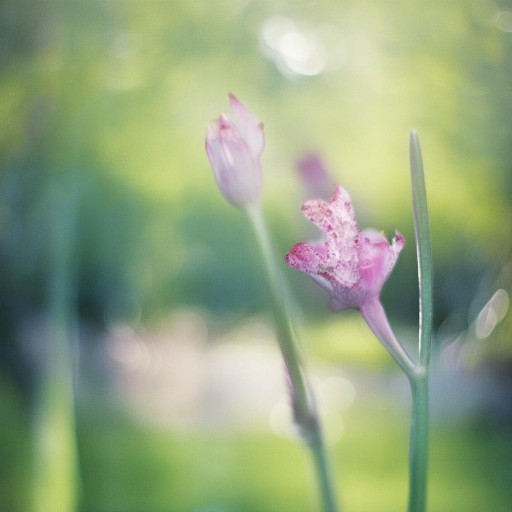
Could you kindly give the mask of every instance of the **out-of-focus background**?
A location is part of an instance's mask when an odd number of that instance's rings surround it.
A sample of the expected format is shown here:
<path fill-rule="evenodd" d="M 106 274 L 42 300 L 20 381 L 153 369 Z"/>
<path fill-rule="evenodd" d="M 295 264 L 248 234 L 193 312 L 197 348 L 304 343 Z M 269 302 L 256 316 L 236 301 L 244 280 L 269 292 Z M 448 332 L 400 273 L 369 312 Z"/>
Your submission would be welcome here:
<path fill-rule="evenodd" d="M 309 458 L 291 429 L 282 367 L 267 312 L 261 269 L 246 219 L 218 194 L 204 151 L 205 126 L 227 108 L 227 93 L 233 92 L 265 123 L 264 206 L 279 256 L 295 243 L 318 235 L 299 213 L 305 194 L 294 163 L 309 150 L 321 154 L 336 180 L 350 190 L 361 227 L 374 226 L 391 236 L 396 227 L 408 241 L 382 297 L 399 337 L 415 351 L 418 297 L 408 164 L 408 130 L 419 130 L 424 154 L 435 260 L 435 347 L 433 364 L 430 505 L 437 512 L 507 512 L 512 500 L 512 317 L 509 306 L 512 283 L 512 2 L 503 0 L 400 1 L 112 0 L 2 0 L 0 8 L 0 507 L 2 511 L 102 512 L 274 512 L 319 510 Z M 281 265 L 294 292 L 301 325 L 302 348 L 320 403 L 342 503 L 347 511 L 388 512 L 405 509 L 409 407 L 408 384 L 356 313 L 332 314 L 322 293 L 306 277 Z"/>

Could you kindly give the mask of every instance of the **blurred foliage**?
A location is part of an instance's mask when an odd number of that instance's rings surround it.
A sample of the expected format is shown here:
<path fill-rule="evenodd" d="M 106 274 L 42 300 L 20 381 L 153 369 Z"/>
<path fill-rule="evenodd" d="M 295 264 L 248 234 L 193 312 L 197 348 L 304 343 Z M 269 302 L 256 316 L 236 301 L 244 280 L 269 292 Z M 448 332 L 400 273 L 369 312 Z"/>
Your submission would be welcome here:
<path fill-rule="evenodd" d="M 281 251 L 305 235 L 293 162 L 305 147 L 324 153 L 337 179 L 351 190 L 362 225 L 378 224 L 388 232 L 398 227 L 410 242 L 392 286 L 400 292 L 387 294 L 390 310 L 414 322 L 415 271 L 407 157 L 407 132 L 414 126 L 423 137 L 436 261 L 438 322 L 457 309 L 466 310 L 474 298 L 483 272 L 499 268 L 510 255 L 508 241 L 511 228 L 509 141 L 511 137 L 511 35 L 493 25 L 493 2 L 422 3 L 397 1 L 380 6 L 373 2 L 254 2 L 231 0 L 212 2 L 153 1 L 146 7 L 137 1 L 9 2 L 2 3 L 0 110 L 3 128 L 0 138 L 2 193 L 2 276 L 8 309 L 41 307 L 47 263 L 44 218 L 52 215 L 47 192 L 61 182 L 77 184 L 76 284 L 79 307 L 99 319 L 112 294 L 133 293 L 149 318 L 183 302 L 226 311 L 259 307 L 251 240 L 247 239 L 245 223 L 217 195 L 202 148 L 205 123 L 226 107 L 226 91 L 235 91 L 266 122 L 267 148 L 264 159 L 267 205 Z M 300 26 L 336 29 L 342 51 L 340 67 L 314 76 L 285 75 L 262 52 L 262 26 L 275 16 L 288 17 Z M 244 276 L 245 284 L 239 292 L 230 288 L 231 276 Z"/>

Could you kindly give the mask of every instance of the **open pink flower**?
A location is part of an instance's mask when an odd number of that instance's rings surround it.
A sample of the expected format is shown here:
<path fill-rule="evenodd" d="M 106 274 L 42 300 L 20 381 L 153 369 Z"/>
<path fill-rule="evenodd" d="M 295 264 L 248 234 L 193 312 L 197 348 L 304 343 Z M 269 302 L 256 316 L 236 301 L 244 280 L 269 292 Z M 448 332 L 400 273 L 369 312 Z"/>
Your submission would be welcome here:
<path fill-rule="evenodd" d="M 285 257 L 286 262 L 291 266 L 308 274 L 327 290 L 330 295 L 332 308 L 338 311 L 351 308 L 357 308 L 377 337 L 409 377 L 415 370 L 415 364 L 394 334 L 380 300 L 380 293 L 385 282 L 390 274 L 405 243 L 401 234 L 397 232 L 391 243 L 380 233 L 372 229 L 360 231 L 357 225 L 349 195 L 341 186 L 337 186 L 334 193 L 328 202 L 321 199 L 314 199 L 305 202 L 302 208 L 305 217 L 316 225 L 323 233 L 323 240 L 318 243 L 300 243 L 295 245 Z"/>
<path fill-rule="evenodd" d="M 218 185 L 221 191 L 228 201 L 237 206 L 245 206 L 259 201 L 261 190 L 261 169 L 260 160 L 264 146 L 263 124 L 258 121 L 253 115 L 233 94 L 229 98 L 232 111 L 232 116 L 224 114 L 208 125 L 205 143 L 206 151 Z"/>
<path fill-rule="evenodd" d="M 362 309 L 374 299 L 378 300 L 382 287 L 391 272 L 404 245 L 404 239 L 398 231 L 391 243 L 380 233 L 371 229 L 360 231 L 357 225 L 349 195 L 341 186 L 337 186 L 334 193 L 328 202 L 321 199 L 313 199 L 305 202 L 302 208 L 305 217 L 316 225 L 323 233 L 323 242 L 310 244 L 303 242 L 295 245 L 285 257 L 286 262 L 292 267 L 308 274 L 326 289 L 330 293 L 332 307 L 339 311 L 350 308 Z"/>

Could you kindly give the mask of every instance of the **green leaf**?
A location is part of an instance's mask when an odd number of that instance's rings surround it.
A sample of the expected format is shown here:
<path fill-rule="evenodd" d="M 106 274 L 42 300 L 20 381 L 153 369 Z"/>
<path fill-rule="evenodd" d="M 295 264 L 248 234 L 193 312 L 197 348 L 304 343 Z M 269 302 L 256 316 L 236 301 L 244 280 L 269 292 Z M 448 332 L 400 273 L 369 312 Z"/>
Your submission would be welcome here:
<path fill-rule="evenodd" d="M 414 131 L 410 132 L 410 159 L 413 205 L 415 233 L 418 264 L 420 315 L 420 327 L 419 346 L 420 362 L 423 367 L 427 367 L 430 359 L 433 307 L 433 274 L 432 251 L 427 202 L 423 165 L 420 144 L 418 134 Z"/>

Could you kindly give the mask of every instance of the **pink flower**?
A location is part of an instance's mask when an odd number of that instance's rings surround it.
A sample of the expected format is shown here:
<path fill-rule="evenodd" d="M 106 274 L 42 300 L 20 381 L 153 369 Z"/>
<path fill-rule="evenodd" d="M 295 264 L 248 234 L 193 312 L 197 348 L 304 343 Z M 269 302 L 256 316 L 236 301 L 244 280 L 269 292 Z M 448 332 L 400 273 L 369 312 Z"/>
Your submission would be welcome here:
<path fill-rule="evenodd" d="M 321 199 L 314 199 L 305 202 L 302 208 L 305 217 L 316 225 L 323 233 L 323 240 L 318 243 L 300 243 L 295 245 L 285 257 L 286 262 L 291 266 L 308 274 L 329 292 L 332 308 L 339 311 L 350 308 L 357 308 L 377 337 L 408 376 L 413 376 L 417 366 L 395 336 L 380 301 L 380 293 L 385 282 L 390 274 L 405 243 L 401 234 L 397 232 L 391 243 L 380 233 L 371 229 L 360 231 L 357 225 L 349 195 L 341 186 L 337 186 L 334 193 L 328 202 Z"/>
<path fill-rule="evenodd" d="M 233 94 L 229 98 L 232 111 L 231 117 L 224 114 L 208 125 L 205 143 L 206 151 L 218 185 L 221 191 L 228 201 L 237 206 L 245 206 L 259 201 L 261 189 L 261 169 L 260 160 L 264 146 L 263 124 L 258 121 L 253 115 Z"/>
<path fill-rule="evenodd" d="M 357 225 L 349 195 L 341 186 L 337 186 L 334 193 L 328 202 L 321 199 L 313 199 L 305 202 L 302 208 L 305 217 L 316 225 L 323 233 L 323 241 L 319 243 L 300 243 L 295 245 L 285 257 L 287 264 L 308 274 L 326 289 L 330 293 L 332 307 L 338 311 L 350 308 L 364 309 L 379 298 L 383 286 L 391 272 L 404 245 L 404 239 L 398 231 L 391 243 L 380 233 L 371 229 L 360 231 Z"/>

